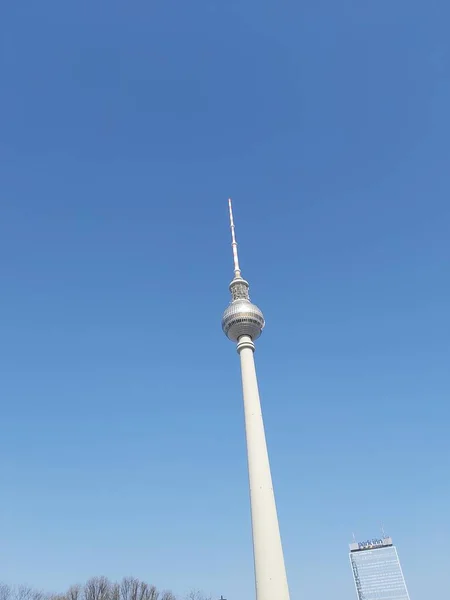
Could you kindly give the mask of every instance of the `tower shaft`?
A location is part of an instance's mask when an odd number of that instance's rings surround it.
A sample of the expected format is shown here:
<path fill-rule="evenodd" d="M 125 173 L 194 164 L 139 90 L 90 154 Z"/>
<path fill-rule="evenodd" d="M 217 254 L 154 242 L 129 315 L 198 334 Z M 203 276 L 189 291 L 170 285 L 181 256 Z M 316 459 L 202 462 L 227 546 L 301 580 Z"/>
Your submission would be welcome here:
<path fill-rule="evenodd" d="M 254 345 L 250 336 L 244 335 L 239 338 L 237 348 L 240 357 L 244 405 L 251 507 L 256 593 L 257 600 L 289 600 L 289 592 L 276 507 L 262 413 L 254 359 Z"/>
<path fill-rule="evenodd" d="M 230 223 L 234 264 L 234 277 L 230 284 L 231 301 L 222 316 L 222 329 L 229 339 L 237 343 L 237 349 L 240 356 L 244 406 L 251 507 L 254 559 L 256 587 L 256 600 L 289 600 L 289 593 L 269 460 L 254 360 L 254 341 L 260 336 L 265 324 L 264 316 L 260 309 L 250 301 L 248 282 L 242 278 L 239 262 L 231 200 L 229 200 Z"/>

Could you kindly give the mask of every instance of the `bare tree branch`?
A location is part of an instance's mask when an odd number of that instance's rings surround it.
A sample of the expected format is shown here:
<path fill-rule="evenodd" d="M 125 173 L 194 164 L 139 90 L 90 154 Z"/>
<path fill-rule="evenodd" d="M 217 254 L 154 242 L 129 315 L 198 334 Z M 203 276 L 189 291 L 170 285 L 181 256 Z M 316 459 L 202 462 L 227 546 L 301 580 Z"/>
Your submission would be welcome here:
<path fill-rule="evenodd" d="M 44 600 L 68 600 L 68 599 L 67 595 L 63 594 L 47 594 L 45 595 L 44 596 Z"/>
<path fill-rule="evenodd" d="M 111 592 L 111 582 L 105 577 L 94 577 L 89 580 L 85 585 L 83 589 L 83 600 L 110 600 Z"/>
<path fill-rule="evenodd" d="M 0 600 L 10 600 L 10 599 L 12 595 L 12 591 L 10 587 L 6 584 L 0 583 Z"/>
<path fill-rule="evenodd" d="M 155 586 L 151 585 L 145 584 L 145 594 L 142 599 L 143 600 L 158 600 L 160 595 L 159 592 Z"/>
<path fill-rule="evenodd" d="M 69 600 L 81 600 L 82 593 L 82 589 L 81 585 L 77 584 L 76 585 L 72 585 L 69 589 L 66 594 L 66 599 Z"/>
<path fill-rule="evenodd" d="M 14 589 L 13 594 L 13 596 L 14 600 L 34 600 L 33 598 L 34 594 L 34 590 L 30 587 L 26 585 L 19 585 L 18 587 Z"/>
<path fill-rule="evenodd" d="M 186 595 L 186 600 L 212 600 L 211 596 L 207 596 L 200 591 L 198 590 L 194 590 L 190 592 Z"/>
<path fill-rule="evenodd" d="M 133 577 L 125 577 L 121 582 L 113 583 L 105 577 L 93 577 L 83 585 L 72 585 L 65 594 L 53 593 L 45 593 L 25 585 L 13 587 L 0 582 L 0 600 L 177 600 L 176 596 L 170 591 L 159 592 L 156 587 Z M 211 600 L 200 592 L 194 591 L 187 596 L 185 600 Z"/>
<path fill-rule="evenodd" d="M 120 584 L 118 583 L 114 583 L 113 585 L 112 583 L 110 594 L 110 600 L 120 600 Z"/>
<path fill-rule="evenodd" d="M 159 600 L 159 593 L 156 587 L 132 577 L 125 577 L 120 584 L 120 600 Z"/>

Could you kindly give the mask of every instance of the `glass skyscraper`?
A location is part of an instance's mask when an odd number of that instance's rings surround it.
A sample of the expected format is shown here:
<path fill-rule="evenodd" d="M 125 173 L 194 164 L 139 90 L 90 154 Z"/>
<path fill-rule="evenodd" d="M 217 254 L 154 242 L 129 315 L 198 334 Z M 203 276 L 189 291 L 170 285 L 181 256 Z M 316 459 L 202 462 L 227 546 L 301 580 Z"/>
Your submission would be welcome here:
<path fill-rule="evenodd" d="M 350 559 L 358 600 L 410 600 L 397 552 L 391 538 L 387 537 L 360 543 L 350 543 Z"/>

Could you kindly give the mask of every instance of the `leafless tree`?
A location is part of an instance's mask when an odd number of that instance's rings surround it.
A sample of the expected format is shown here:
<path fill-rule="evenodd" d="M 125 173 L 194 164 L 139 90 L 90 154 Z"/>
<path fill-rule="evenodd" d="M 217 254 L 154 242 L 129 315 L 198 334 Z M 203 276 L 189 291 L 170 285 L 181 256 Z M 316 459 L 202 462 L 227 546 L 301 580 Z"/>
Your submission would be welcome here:
<path fill-rule="evenodd" d="M 190 592 L 186 595 L 186 600 L 212 600 L 211 596 L 207 596 L 200 591 L 198 590 L 194 590 Z"/>
<path fill-rule="evenodd" d="M 65 596 L 67 600 L 81 600 L 82 594 L 82 589 L 81 585 L 77 584 L 76 585 L 72 585 L 68 590 Z"/>
<path fill-rule="evenodd" d="M 84 586 L 82 595 L 84 600 L 110 600 L 112 586 L 110 581 L 105 577 L 94 577 L 89 580 Z"/>
<path fill-rule="evenodd" d="M 170 591 L 164 591 L 161 596 L 160 600 L 177 600 L 174 594 Z"/>
<path fill-rule="evenodd" d="M 139 588 L 139 597 L 135 600 L 159 600 L 159 593 L 156 587 L 148 584 L 144 582 L 141 582 Z"/>
<path fill-rule="evenodd" d="M 110 592 L 110 600 L 120 600 L 121 597 L 120 592 L 120 585 L 119 583 L 115 583 L 113 584 L 112 584 Z"/>
<path fill-rule="evenodd" d="M 176 596 L 169 590 L 160 593 L 156 587 L 133 577 L 125 577 L 121 582 L 113 583 L 105 577 L 93 577 L 83 585 L 72 585 L 65 594 L 45 594 L 26 585 L 13 587 L 0 583 L 0 600 L 178 600 Z M 211 596 L 206 595 L 199 591 L 194 590 L 185 596 L 185 600 L 212 600 Z"/>
<path fill-rule="evenodd" d="M 13 593 L 13 600 L 34 600 L 35 596 L 40 594 L 34 590 L 30 587 L 26 585 L 19 585 L 18 587 L 14 588 Z"/>
<path fill-rule="evenodd" d="M 133 577 L 125 577 L 120 584 L 120 600 L 158 600 L 159 594 L 155 586 L 150 585 Z"/>
<path fill-rule="evenodd" d="M 120 600 L 132 600 L 133 595 L 133 591 L 135 588 L 135 582 L 136 580 L 132 577 L 124 577 L 120 584 Z"/>
<path fill-rule="evenodd" d="M 12 595 L 12 591 L 10 587 L 6 584 L 0 583 L 0 600 L 10 600 Z"/>

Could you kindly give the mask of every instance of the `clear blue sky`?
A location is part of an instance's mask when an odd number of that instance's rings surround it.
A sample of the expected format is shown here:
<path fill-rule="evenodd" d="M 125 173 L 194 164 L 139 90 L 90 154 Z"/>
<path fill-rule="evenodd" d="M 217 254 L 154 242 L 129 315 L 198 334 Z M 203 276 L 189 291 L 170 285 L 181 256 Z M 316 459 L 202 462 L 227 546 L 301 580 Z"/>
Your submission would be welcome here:
<path fill-rule="evenodd" d="M 449 395 L 450 43 L 448 2 L 317 0 L 289 1 L 177 0 L 4 2 L 0 9 L 0 209 L 1 295 L 0 579 L 57 591 L 97 573 L 116 578 L 130 573 L 181 593 L 194 586 L 230 600 L 248 600 L 254 593 L 243 419 L 238 356 L 219 328 L 232 272 L 226 197 L 234 198 L 243 273 L 250 280 L 252 296 L 265 312 L 267 327 L 256 354 L 292 598 L 347 600 L 355 596 L 346 549 L 353 530 L 360 539 L 378 535 L 382 522 L 397 543 L 413 600 L 428 600 L 449 587 Z"/>

